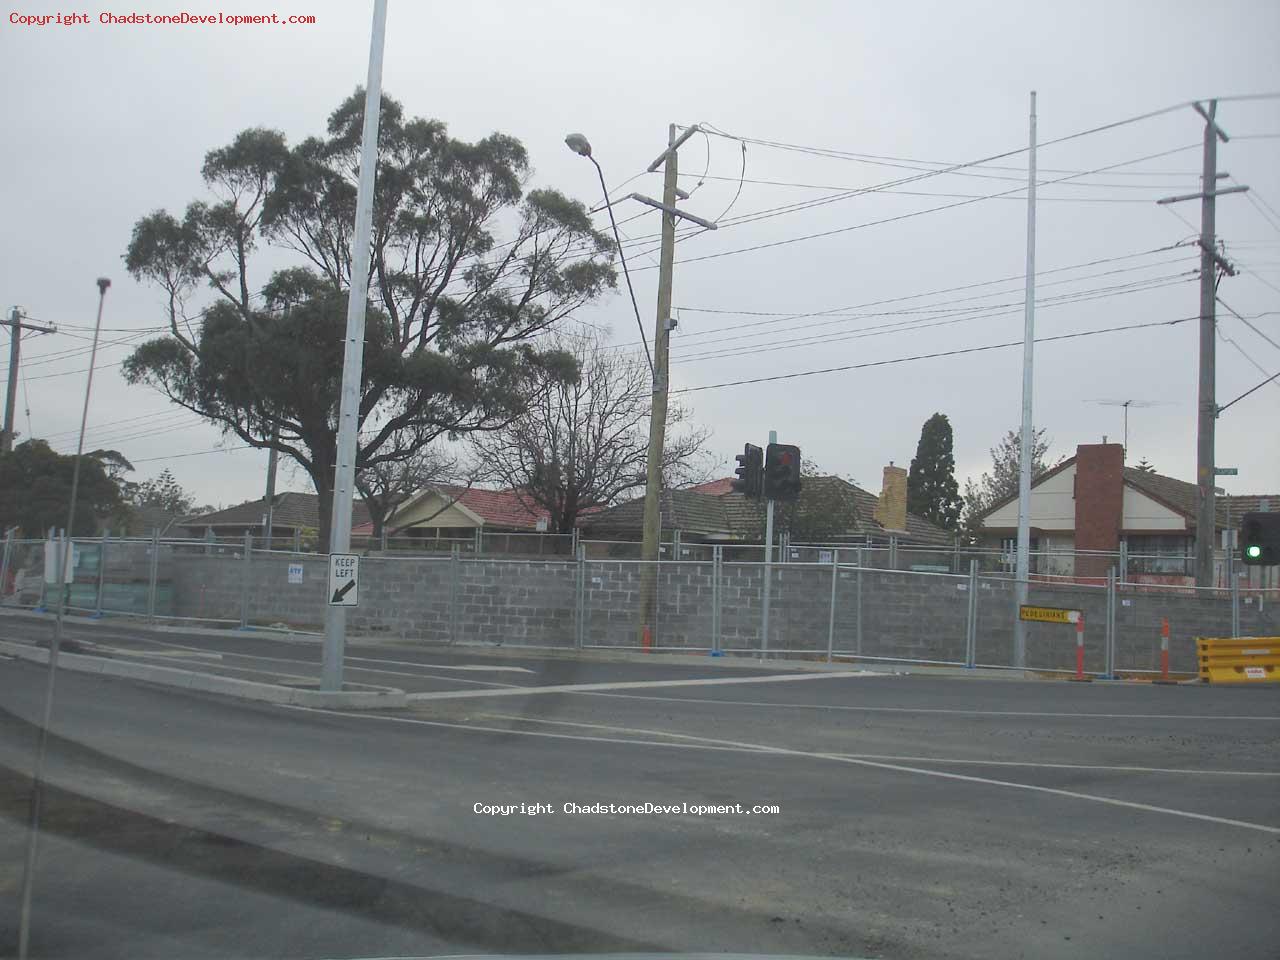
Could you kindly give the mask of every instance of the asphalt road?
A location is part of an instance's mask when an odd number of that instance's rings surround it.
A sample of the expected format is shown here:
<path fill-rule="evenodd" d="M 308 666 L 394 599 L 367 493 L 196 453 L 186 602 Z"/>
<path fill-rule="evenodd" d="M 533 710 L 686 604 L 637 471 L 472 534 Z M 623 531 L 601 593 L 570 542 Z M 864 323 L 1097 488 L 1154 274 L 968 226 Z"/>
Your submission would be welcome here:
<path fill-rule="evenodd" d="M 397 644 L 351 646 L 358 682 L 391 684 L 424 695 L 395 715 L 356 715 L 254 704 L 70 672 L 59 675 L 33 926 L 33 955 L 51 957 L 321 957 L 654 950 L 895 957 L 1277 957 L 1280 913 L 1280 688 L 1233 689 L 810 672 L 697 661 L 686 664 L 588 661 L 525 652 L 426 649 Z M 13 952 L 32 752 L 45 668 L 3 659 L 0 685 L 0 955 Z M 179 667 L 314 676 L 318 647 L 256 637 L 155 634 L 103 623 L 69 631 L 111 653 Z M 591 812 L 595 803 L 674 805 L 667 813 Z M 778 812 L 695 814 L 686 805 L 777 806 Z M 0 637 L 36 639 L 44 625 L 4 620 Z M 523 689 L 583 683 L 627 686 L 538 694 Z M 519 813 L 519 804 L 547 804 L 553 812 Z"/>

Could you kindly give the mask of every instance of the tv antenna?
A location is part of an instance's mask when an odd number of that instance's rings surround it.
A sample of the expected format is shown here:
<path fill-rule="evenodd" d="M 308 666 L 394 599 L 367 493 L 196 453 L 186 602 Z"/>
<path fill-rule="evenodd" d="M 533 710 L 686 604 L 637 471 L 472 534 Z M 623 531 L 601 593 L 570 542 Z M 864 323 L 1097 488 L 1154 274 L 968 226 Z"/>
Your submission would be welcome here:
<path fill-rule="evenodd" d="M 1087 401 L 1106 406 L 1122 407 L 1124 412 L 1123 417 L 1123 443 L 1124 459 L 1127 463 L 1127 453 L 1129 428 L 1128 423 L 1130 407 L 1139 408 L 1146 408 L 1160 406 L 1175 405 L 1171 402 L 1163 401 L 1099 399 Z"/>

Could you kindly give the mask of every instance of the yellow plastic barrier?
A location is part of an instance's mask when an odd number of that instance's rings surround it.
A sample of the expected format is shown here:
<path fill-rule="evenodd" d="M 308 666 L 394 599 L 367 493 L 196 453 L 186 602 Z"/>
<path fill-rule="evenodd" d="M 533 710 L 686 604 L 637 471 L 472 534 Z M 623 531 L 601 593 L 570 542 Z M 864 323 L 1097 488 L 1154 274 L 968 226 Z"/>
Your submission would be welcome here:
<path fill-rule="evenodd" d="M 1280 637 L 1250 638 L 1202 638 L 1197 638 L 1200 677 L 1204 682 L 1219 683 L 1251 683 L 1280 682 Z"/>

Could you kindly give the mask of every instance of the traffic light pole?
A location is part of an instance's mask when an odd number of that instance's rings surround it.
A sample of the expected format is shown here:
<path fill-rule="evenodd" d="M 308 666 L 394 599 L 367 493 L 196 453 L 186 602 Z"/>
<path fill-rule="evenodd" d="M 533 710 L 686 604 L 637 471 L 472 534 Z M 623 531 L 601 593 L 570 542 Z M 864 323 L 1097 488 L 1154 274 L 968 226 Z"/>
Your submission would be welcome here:
<path fill-rule="evenodd" d="M 766 658 L 768 645 L 772 571 L 774 515 L 775 500 L 770 497 L 767 501 L 766 518 L 764 577 L 762 597 L 761 660 Z M 777 443 L 777 431 L 769 431 L 769 444 Z"/>

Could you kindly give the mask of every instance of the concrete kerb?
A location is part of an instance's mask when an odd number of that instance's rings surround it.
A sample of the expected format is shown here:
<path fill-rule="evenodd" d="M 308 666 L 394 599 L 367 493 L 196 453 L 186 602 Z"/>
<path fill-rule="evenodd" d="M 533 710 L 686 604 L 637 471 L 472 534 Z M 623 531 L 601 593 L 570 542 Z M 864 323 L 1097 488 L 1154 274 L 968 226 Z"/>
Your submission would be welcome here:
<path fill-rule="evenodd" d="M 1022 680 L 1027 679 L 1047 680 L 1060 679 L 1058 675 L 1034 670 L 953 666 L 914 663 L 910 661 L 871 660 L 837 656 L 834 661 L 796 659 L 780 654 L 762 662 L 757 655 L 729 655 L 712 658 L 701 652 L 653 652 L 625 649 L 554 647 L 537 645 L 460 642 L 456 644 L 429 642 L 414 638 L 348 636 L 348 645 L 355 647 L 398 647 L 403 649 L 465 652 L 469 656 L 497 658 L 558 659 L 574 661 L 647 663 L 689 666 L 698 662 L 733 670 L 776 672 L 780 669 L 810 672 L 824 672 L 856 666 L 864 670 L 902 675 L 910 674 L 978 679 Z M 109 620 L 83 617 L 65 617 L 68 622 L 104 628 L 127 625 L 143 633 L 161 634 L 170 633 L 217 637 L 243 637 L 257 635 L 279 642 L 313 646 L 322 642 L 323 634 L 278 627 L 222 628 L 149 623 L 126 616 L 116 616 Z M 1 613 L 51 621 L 53 614 L 11 609 Z"/>
<path fill-rule="evenodd" d="M 846 669 L 853 665 L 868 671 L 898 674 L 916 673 L 929 675 L 992 679 L 1033 679 L 1034 675 L 1023 671 L 926 665 L 902 661 L 871 661 L 839 657 L 829 664 L 822 660 L 795 659 L 780 654 L 763 662 L 755 655 L 729 655 L 712 658 L 703 652 L 646 652 L 628 649 L 553 647 L 540 645 L 477 643 L 463 642 L 454 644 L 424 641 L 419 639 L 383 636 L 369 637 L 348 635 L 348 645 L 355 647 L 396 647 L 415 650 L 464 651 L 469 656 L 499 658 L 556 659 L 609 663 L 629 662 L 689 666 L 700 661 L 718 668 L 774 673 L 780 669 L 819 672 Z M 127 625 L 143 633 L 161 634 L 170 633 L 217 637 L 243 637 L 257 635 L 279 642 L 313 646 L 322 642 L 323 634 L 277 627 L 219 628 L 166 624 L 153 624 L 126 616 L 114 616 L 110 620 L 84 617 L 66 617 L 67 622 L 102 628 Z M 0 614 L 52 621 L 53 614 L 9 609 Z"/>
<path fill-rule="evenodd" d="M 169 667 L 119 661 L 92 655 L 60 653 L 58 662 L 60 669 L 153 683 L 171 687 L 277 704 L 350 709 L 394 709 L 407 707 L 408 701 L 405 692 L 395 688 L 361 685 L 364 689 L 333 693 L 232 678 Z M 0 652 L 26 661 L 48 664 L 49 653 L 46 649 L 0 640 Z"/>

